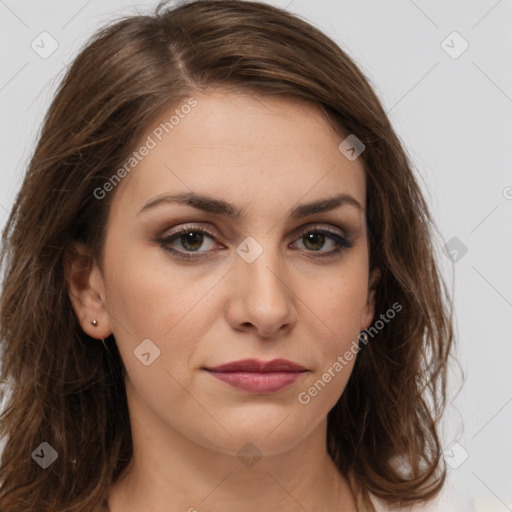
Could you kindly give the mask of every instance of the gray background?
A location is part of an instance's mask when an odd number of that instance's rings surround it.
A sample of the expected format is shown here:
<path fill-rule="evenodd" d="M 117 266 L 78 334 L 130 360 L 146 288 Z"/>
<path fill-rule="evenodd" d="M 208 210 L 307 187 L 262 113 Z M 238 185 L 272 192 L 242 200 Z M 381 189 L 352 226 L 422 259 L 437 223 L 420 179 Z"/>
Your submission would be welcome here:
<path fill-rule="evenodd" d="M 509 263 L 512 259 L 512 180 L 510 148 L 512 109 L 512 2 L 504 0 L 432 2 L 417 0 L 359 1 L 317 0 L 275 0 L 267 2 L 291 10 L 320 28 L 345 49 L 371 81 L 417 169 L 440 232 L 438 243 L 439 260 L 454 295 L 458 343 L 457 355 L 467 380 L 449 409 L 444 424 L 444 444 L 450 468 L 449 484 L 462 510 L 506 512 L 512 508 L 512 382 L 510 369 L 512 358 L 512 274 Z M 64 70 L 84 42 L 98 27 L 124 14 L 148 11 L 157 1 L 133 3 L 128 0 L 70 0 L 66 2 L 26 0 L 0 0 L 0 105 L 1 109 L 0 146 L 3 162 L 0 174 L 0 226 L 4 225 L 40 127 L 41 121 Z M 45 30 L 59 43 L 56 52 L 42 59 L 30 45 Z M 452 398 L 461 385 L 461 373 L 456 365 L 451 372 Z M 463 41 L 450 35 L 455 30 L 470 46 L 459 56 Z M 456 236 L 448 245 L 455 263 L 443 251 L 443 245 Z M 487 509 L 483 504 L 485 496 L 489 497 Z"/>

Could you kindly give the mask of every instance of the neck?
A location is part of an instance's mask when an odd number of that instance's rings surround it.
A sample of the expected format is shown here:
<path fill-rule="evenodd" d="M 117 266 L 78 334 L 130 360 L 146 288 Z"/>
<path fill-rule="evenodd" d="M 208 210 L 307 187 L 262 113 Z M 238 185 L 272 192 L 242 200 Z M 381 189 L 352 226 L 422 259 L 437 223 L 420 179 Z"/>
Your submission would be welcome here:
<path fill-rule="evenodd" d="M 357 512 L 354 498 L 347 480 L 343 477 L 327 452 L 326 445 L 326 420 L 317 425 L 310 434 L 291 449 L 275 455 L 267 455 L 260 458 L 242 457 L 194 442 L 145 411 L 141 413 L 144 406 L 132 395 L 130 411 L 138 410 L 137 421 L 131 421 L 133 448 L 133 459 L 121 477 L 111 488 L 108 498 L 109 512 L 138 512 L 146 509 L 155 512 L 198 512 L 207 511 L 238 512 L 241 508 L 247 512 L 273 511 L 286 512 L 322 512 L 326 510 L 345 512 Z"/>

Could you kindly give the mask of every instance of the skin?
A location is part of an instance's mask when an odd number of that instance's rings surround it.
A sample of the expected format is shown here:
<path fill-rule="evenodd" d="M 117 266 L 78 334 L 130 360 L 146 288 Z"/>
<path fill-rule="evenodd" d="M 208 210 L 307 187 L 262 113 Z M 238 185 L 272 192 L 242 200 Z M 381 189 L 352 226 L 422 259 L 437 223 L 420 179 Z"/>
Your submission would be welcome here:
<path fill-rule="evenodd" d="M 126 385 L 134 447 L 133 463 L 111 489 L 108 500 L 111 512 L 217 511 L 221 512 L 275 510 L 282 512 L 356 511 L 355 501 L 346 479 L 339 473 L 326 450 L 326 416 L 344 390 L 355 361 L 355 357 L 306 405 L 299 402 L 298 393 L 307 391 L 372 322 L 374 311 L 373 287 L 378 276 L 369 272 L 369 249 L 365 216 L 365 176 L 361 158 L 351 162 L 337 149 L 343 137 L 334 130 L 318 108 L 292 98 L 253 98 L 243 93 L 216 92 L 194 96 L 199 104 L 117 185 L 108 219 L 103 272 L 93 263 L 84 271 L 88 251 L 77 243 L 77 256 L 67 271 L 70 297 L 82 329 L 99 340 L 113 333 L 126 369 Z M 268 359 L 283 358 L 302 364 L 307 370 L 291 388 L 271 394 L 248 393 L 215 379 L 203 368 L 246 358 Z M 246 210 L 237 220 L 195 209 L 189 205 L 163 203 L 138 215 L 143 205 L 159 195 L 191 191 L 224 200 Z M 178 236 L 166 245 L 178 250 L 208 256 L 185 262 L 165 250 L 156 239 L 166 237 L 172 228 L 192 224 L 194 229 L 208 226 L 217 236 L 185 241 Z M 361 209 L 347 203 L 331 211 L 292 220 L 288 211 L 299 204 L 330 197 L 343 191 L 361 204 Z M 351 245 L 332 258 L 317 256 L 333 251 L 338 244 L 328 236 L 307 241 L 304 233 L 327 226 L 348 237 Z M 160 349 L 160 355 L 147 367 L 133 353 L 146 338 Z M 235 249 L 250 235 L 264 251 L 250 264 Z M 262 457 L 249 467 L 236 455 L 247 442 L 255 446 Z M 174 109 L 160 118 L 168 120 Z"/>

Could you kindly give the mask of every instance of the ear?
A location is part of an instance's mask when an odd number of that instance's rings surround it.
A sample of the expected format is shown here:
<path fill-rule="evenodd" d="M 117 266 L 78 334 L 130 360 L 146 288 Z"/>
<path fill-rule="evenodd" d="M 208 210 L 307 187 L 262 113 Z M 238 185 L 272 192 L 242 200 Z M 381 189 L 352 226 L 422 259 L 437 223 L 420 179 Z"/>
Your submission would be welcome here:
<path fill-rule="evenodd" d="M 381 276 L 380 269 L 374 268 L 370 274 L 369 278 L 368 289 L 368 294 L 367 303 L 363 309 L 361 316 L 361 323 L 360 330 L 362 331 L 369 327 L 373 320 L 375 312 L 375 296 L 376 288 Z"/>
<path fill-rule="evenodd" d="M 106 308 L 103 277 L 100 270 L 83 243 L 74 243 L 66 252 L 64 260 L 64 268 L 68 292 L 72 305 L 83 330 L 90 336 L 97 339 L 103 339 L 112 334 L 109 317 Z M 93 320 L 97 320 L 97 327 L 92 324 Z"/>

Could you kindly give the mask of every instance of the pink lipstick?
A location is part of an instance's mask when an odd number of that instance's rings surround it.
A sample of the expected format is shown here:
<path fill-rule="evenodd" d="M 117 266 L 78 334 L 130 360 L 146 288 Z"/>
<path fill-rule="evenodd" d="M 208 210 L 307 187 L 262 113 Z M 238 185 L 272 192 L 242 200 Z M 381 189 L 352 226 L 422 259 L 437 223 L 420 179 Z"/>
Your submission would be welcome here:
<path fill-rule="evenodd" d="M 218 366 L 205 368 L 214 377 L 229 384 L 234 387 L 252 393 L 274 393 L 285 389 L 291 386 L 300 379 L 303 374 L 309 370 L 298 364 L 284 359 L 276 359 L 266 362 L 254 359 L 248 359 L 232 362 Z"/>

